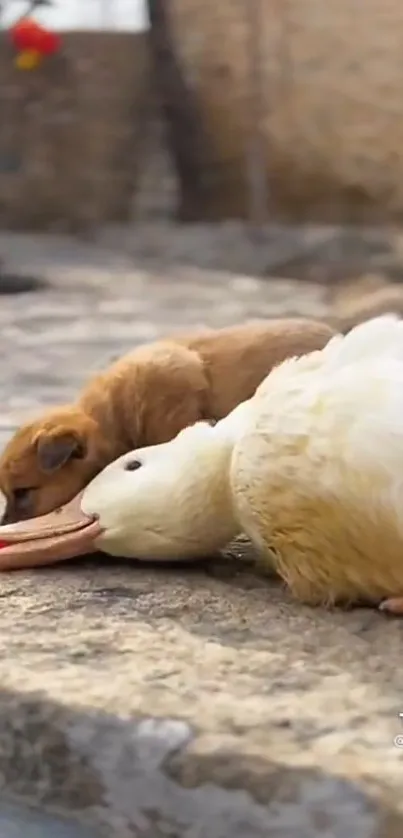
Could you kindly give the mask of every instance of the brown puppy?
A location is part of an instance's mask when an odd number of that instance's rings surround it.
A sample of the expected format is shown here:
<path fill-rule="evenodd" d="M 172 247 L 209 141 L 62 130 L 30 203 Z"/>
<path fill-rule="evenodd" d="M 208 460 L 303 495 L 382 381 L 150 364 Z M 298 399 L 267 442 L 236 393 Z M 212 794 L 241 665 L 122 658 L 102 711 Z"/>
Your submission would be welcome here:
<path fill-rule="evenodd" d="M 394 283 L 390 283 L 385 277 L 370 274 L 338 284 L 331 298 L 331 317 L 326 319 L 333 327 L 345 334 L 360 323 L 380 315 L 392 313 L 403 316 L 403 287 Z"/>
<path fill-rule="evenodd" d="M 0 460 L 0 487 L 8 503 L 2 523 L 11 523 L 46 513 L 71 500 L 93 477 L 118 456 L 135 448 L 169 441 L 183 428 L 201 419 L 217 420 L 224 417 L 240 402 L 252 396 L 259 384 L 272 368 L 288 357 L 323 348 L 334 333 L 328 325 L 304 319 L 291 319 L 259 322 L 217 330 L 207 330 L 141 346 L 112 365 L 107 371 L 96 376 L 83 390 L 76 403 L 52 409 L 35 421 L 22 427 L 9 442 Z"/>

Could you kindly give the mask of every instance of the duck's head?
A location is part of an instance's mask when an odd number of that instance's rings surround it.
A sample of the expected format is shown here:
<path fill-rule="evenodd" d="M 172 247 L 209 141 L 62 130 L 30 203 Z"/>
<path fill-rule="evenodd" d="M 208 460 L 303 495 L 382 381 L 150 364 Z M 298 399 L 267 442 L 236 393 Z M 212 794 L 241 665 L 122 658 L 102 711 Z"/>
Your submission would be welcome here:
<path fill-rule="evenodd" d="M 108 466 L 69 504 L 42 517 L 0 528 L 0 569 L 50 564 L 99 549 L 112 555 L 145 560 L 168 560 L 193 558 L 210 554 L 227 543 L 238 532 L 232 511 L 228 477 L 231 448 L 209 423 L 200 423 L 184 430 L 171 442 L 134 451 L 121 457 Z"/>

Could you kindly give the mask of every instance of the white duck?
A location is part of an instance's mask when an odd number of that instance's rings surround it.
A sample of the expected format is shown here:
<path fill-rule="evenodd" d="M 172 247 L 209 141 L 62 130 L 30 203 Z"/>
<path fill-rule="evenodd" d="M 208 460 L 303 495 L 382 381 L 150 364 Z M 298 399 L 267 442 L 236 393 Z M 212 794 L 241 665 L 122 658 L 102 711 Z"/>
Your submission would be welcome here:
<path fill-rule="evenodd" d="M 357 326 L 348 335 L 334 337 L 323 350 L 285 361 L 265 379 L 252 399 L 239 406 L 225 419 L 213 426 L 202 422 L 186 429 L 169 443 L 132 452 L 111 464 L 88 485 L 81 498 L 81 509 L 92 522 L 95 545 L 109 554 L 144 559 L 196 558 L 216 551 L 241 531 L 247 534 L 270 567 L 274 567 L 298 599 L 311 604 L 345 603 L 354 601 L 383 602 L 383 607 L 398 614 L 402 610 L 403 584 L 403 322 L 391 314 Z"/>

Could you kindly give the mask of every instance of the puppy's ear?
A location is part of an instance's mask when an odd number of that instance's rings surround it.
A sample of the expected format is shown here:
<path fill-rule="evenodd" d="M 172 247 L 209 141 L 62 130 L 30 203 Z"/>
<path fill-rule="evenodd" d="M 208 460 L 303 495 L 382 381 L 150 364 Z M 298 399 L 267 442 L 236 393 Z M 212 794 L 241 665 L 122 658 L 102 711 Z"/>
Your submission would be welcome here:
<path fill-rule="evenodd" d="M 53 433 L 43 432 L 38 435 L 35 441 L 39 466 L 44 473 L 51 473 L 59 469 L 72 459 L 83 459 L 86 454 L 86 442 L 73 431 L 60 429 Z"/>

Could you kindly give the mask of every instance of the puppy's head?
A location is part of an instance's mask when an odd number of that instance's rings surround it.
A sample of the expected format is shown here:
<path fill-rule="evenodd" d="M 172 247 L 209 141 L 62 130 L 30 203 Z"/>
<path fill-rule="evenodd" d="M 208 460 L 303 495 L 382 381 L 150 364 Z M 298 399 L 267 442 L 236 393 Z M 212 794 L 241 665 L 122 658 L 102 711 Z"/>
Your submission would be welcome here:
<path fill-rule="evenodd" d="M 0 488 L 6 498 L 6 508 L 1 524 L 13 523 L 49 512 L 72 499 L 107 463 L 106 446 L 96 422 L 77 408 L 60 408 L 47 414 L 46 418 L 38 420 L 19 429 L 6 447 L 0 459 Z"/>

